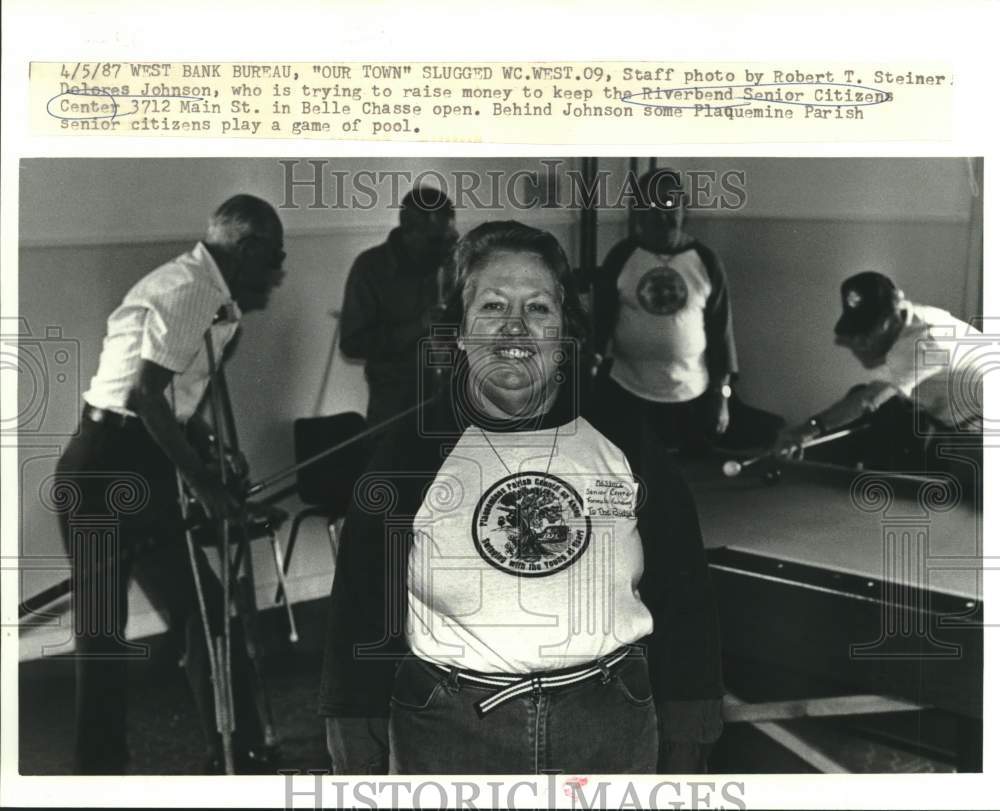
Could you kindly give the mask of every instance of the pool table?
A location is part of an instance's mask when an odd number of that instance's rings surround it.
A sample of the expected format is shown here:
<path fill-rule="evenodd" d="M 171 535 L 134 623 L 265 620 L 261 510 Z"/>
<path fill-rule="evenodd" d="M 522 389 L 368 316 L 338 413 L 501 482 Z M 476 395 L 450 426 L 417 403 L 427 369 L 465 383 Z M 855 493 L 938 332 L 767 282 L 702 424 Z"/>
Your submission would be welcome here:
<path fill-rule="evenodd" d="M 955 713 L 981 726 L 983 681 L 982 522 L 981 498 L 962 498 L 946 477 L 909 478 L 807 462 L 785 464 L 780 481 L 768 486 L 749 467 L 740 477 L 728 478 L 722 474 L 722 456 L 682 464 L 697 504 L 720 609 L 725 654 L 793 670 L 854 693 L 874 693 L 902 698 Z"/>

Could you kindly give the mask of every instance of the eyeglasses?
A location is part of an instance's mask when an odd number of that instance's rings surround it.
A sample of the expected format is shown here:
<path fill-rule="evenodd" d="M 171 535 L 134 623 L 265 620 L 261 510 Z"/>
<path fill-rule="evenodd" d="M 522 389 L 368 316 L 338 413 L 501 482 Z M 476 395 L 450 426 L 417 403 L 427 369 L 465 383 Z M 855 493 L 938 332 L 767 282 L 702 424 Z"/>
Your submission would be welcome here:
<path fill-rule="evenodd" d="M 272 239 L 268 237 L 255 234 L 251 234 L 243 237 L 239 241 L 241 244 L 250 242 L 263 244 L 270 252 L 269 259 L 277 264 L 281 264 L 287 257 L 286 253 L 281 242 L 276 242 Z"/>

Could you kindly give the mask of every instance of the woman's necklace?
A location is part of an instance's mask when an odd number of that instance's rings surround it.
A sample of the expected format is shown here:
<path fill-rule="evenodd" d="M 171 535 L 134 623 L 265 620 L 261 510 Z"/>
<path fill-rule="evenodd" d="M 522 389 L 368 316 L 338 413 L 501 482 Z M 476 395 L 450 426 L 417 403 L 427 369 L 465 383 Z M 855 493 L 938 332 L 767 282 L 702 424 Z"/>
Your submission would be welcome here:
<path fill-rule="evenodd" d="M 485 440 L 508 474 L 513 475 L 513 472 L 505 462 L 496 449 L 486 433 L 481 427 L 479 429 Z M 556 449 L 559 432 L 559 426 L 557 425 L 554 433 L 554 437 L 547 464 L 546 463 L 545 474 L 548 475 L 552 460 Z"/>

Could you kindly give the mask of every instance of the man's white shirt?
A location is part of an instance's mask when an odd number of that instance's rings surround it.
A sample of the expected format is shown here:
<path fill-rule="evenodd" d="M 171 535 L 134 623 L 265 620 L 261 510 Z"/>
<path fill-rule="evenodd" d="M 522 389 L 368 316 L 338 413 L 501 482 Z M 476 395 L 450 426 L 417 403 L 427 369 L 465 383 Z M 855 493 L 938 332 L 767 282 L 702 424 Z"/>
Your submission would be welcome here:
<path fill-rule="evenodd" d="M 984 344 L 981 332 L 940 308 L 904 302 L 905 320 L 902 331 L 886 356 L 885 363 L 873 370 L 872 380 L 889 384 L 901 394 L 914 402 L 918 408 L 949 428 L 978 430 L 981 423 L 984 367 L 994 352 L 989 344 Z"/>
<path fill-rule="evenodd" d="M 192 416 L 203 396 L 209 379 L 209 359 L 204 335 L 210 327 L 215 363 L 220 363 L 224 348 L 237 331 L 241 314 L 215 261 L 203 243 L 199 242 L 192 250 L 175 258 L 146 275 L 130 289 L 119 306 L 109 316 L 98 369 L 83 397 L 91 406 L 130 415 L 126 405 L 127 394 L 136 381 L 142 360 L 151 361 L 176 373 L 167 395 L 180 422 L 184 422 Z M 227 317 L 216 320 L 216 316 L 224 307 Z"/>

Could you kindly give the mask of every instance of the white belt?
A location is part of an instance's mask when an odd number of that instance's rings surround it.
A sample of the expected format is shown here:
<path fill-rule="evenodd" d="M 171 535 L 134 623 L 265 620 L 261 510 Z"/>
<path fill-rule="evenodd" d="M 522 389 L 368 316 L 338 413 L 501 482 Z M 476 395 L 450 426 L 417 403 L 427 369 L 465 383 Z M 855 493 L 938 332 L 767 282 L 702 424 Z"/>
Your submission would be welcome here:
<path fill-rule="evenodd" d="M 435 663 L 435 667 L 460 681 L 481 686 L 499 688 L 497 692 L 476 703 L 475 708 L 481 717 L 506 702 L 529 692 L 539 695 L 543 689 L 559 688 L 585 681 L 598 676 L 609 678 L 609 669 L 622 661 L 632 653 L 630 649 L 624 648 L 594 663 L 578 669 L 551 675 L 536 675 L 531 677 L 483 674 L 446 667 Z"/>

